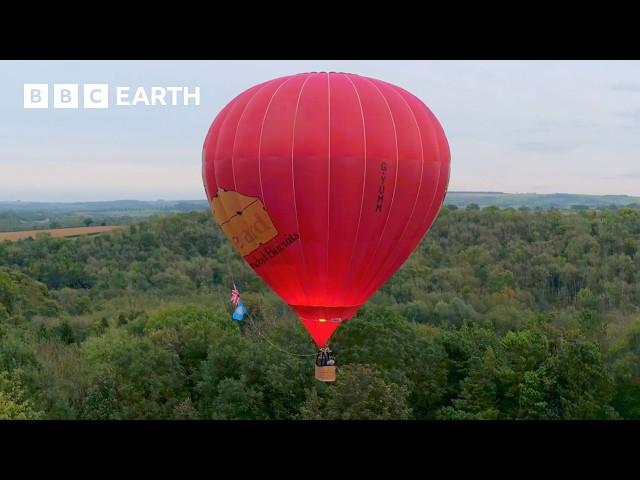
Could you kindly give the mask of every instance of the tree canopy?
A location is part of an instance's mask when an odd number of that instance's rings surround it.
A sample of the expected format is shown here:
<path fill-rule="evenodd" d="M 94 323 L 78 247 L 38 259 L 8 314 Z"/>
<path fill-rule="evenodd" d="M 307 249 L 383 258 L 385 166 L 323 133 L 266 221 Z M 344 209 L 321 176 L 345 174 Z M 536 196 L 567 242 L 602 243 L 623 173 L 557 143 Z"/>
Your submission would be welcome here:
<path fill-rule="evenodd" d="M 0 418 L 124 419 L 639 419 L 640 415 L 640 209 L 627 207 L 598 211 L 578 209 L 574 211 L 446 207 L 415 253 L 358 314 L 335 333 L 331 345 L 338 362 L 337 382 L 327 385 L 313 380 L 313 344 L 293 314 L 236 255 L 207 212 L 183 213 L 141 220 L 124 229 L 92 237 L 31 239 L 0 243 Z M 230 318 L 229 290 L 234 281 L 252 318 L 239 325 Z"/>

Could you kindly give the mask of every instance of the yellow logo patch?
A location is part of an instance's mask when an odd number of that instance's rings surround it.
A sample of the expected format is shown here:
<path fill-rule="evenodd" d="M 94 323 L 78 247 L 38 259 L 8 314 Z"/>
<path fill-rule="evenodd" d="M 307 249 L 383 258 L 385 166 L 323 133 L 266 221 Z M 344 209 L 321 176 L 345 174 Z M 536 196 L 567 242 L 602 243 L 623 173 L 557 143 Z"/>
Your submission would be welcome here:
<path fill-rule="evenodd" d="M 228 191 L 218 188 L 216 195 L 212 198 L 211 203 L 214 216 L 224 232 L 243 257 L 249 254 L 278 235 L 278 231 L 273 224 L 260 198 L 247 196 L 233 191 Z"/>

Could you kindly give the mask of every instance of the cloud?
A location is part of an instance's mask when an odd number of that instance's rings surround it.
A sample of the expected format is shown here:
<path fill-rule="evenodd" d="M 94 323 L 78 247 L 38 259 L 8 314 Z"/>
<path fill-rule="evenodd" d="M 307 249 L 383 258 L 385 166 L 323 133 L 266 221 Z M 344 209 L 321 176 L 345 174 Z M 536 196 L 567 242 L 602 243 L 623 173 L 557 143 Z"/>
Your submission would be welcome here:
<path fill-rule="evenodd" d="M 625 180 L 636 179 L 640 179 L 640 172 L 629 172 L 621 174 L 618 175 L 605 177 L 606 179 L 611 180 Z"/>
<path fill-rule="evenodd" d="M 539 142 L 524 142 L 516 144 L 515 147 L 516 149 L 521 151 L 542 154 L 562 154 L 571 151 L 574 147 L 567 145 L 562 145 Z"/>
<path fill-rule="evenodd" d="M 595 122 L 581 118 L 573 117 L 574 118 L 557 119 L 540 119 L 527 126 L 514 129 L 514 133 L 537 134 L 542 134 L 562 132 L 578 129 L 579 130 L 598 127 Z"/>
<path fill-rule="evenodd" d="M 523 127 L 514 129 L 514 132 L 519 133 L 535 134 L 542 133 L 549 133 L 554 131 L 558 127 L 553 122 L 540 120 L 535 122 L 530 125 Z"/>
<path fill-rule="evenodd" d="M 610 89 L 615 91 L 626 92 L 636 92 L 640 93 L 640 83 L 623 82 L 619 82 L 610 85 Z"/>
<path fill-rule="evenodd" d="M 631 110 L 623 111 L 618 112 L 618 115 L 622 117 L 636 121 L 640 121 L 640 109 L 635 109 Z"/>
<path fill-rule="evenodd" d="M 579 118 L 574 118 L 567 121 L 567 124 L 572 127 L 577 128 L 592 128 L 597 126 L 596 122 L 586 120 Z"/>

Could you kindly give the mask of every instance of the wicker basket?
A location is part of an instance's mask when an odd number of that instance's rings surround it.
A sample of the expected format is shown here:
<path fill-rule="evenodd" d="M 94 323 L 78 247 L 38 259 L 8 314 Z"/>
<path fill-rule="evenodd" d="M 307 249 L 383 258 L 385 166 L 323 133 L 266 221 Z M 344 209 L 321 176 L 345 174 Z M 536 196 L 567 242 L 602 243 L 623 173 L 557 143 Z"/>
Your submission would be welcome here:
<path fill-rule="evenodd" d="M 336 366 L 321 366 L 315 365 L 315 378 L 320 381 L 327 382 L 332 382 L 336 380 Z"/>

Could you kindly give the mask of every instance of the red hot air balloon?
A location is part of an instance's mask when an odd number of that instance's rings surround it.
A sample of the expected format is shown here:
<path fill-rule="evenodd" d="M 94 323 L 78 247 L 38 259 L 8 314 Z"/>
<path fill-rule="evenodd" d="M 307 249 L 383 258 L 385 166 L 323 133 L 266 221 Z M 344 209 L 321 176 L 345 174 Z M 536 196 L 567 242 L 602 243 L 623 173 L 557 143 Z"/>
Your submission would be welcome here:
<path fill-rule="evenodd" d="M 450 152 L 443 129 L 431 111 L 416 97 L 402 88 L 382 81 L 353 74 L 311 72 L 274 79 L 250 88 L 227 104 L 214 120 L 205 139 L 203 153 L 203 181 L 216 219 L 234 246 L 254 270 L 297 314 L 317 345 L 323 347 L 340 324 L 353 317 L 358 310 L 398 269 L 417 246 L 436 218 L 447 190 L 450 168 Z"/>

